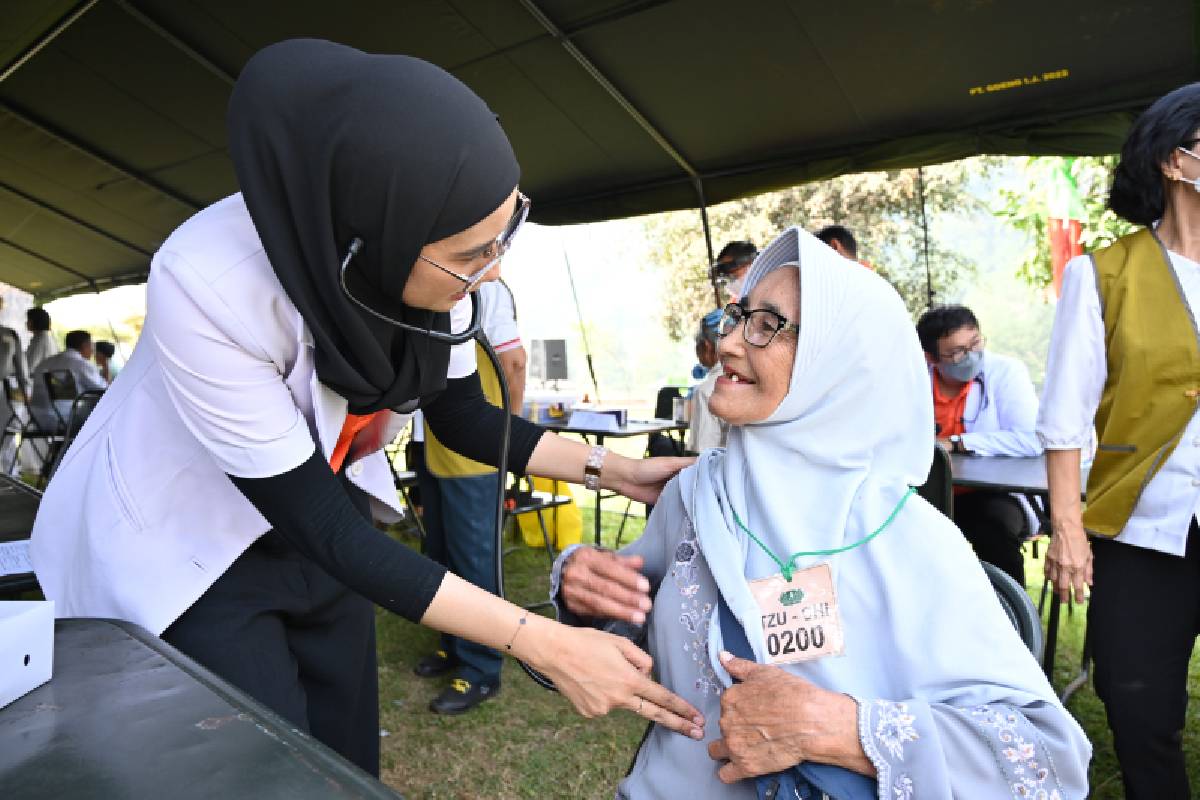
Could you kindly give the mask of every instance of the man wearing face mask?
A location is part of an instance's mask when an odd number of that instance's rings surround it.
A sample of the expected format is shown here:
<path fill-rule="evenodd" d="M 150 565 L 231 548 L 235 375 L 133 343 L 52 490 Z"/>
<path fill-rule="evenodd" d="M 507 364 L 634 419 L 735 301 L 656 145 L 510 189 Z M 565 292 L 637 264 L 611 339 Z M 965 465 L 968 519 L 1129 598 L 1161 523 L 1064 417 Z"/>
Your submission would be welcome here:
<path fill-rule="evenodd" d="M 711 268 L 710 276 L 717 283 L 723 285 L 726 296 L 725 302 L 736 302 L 740 298 L 745 277 L 758 251 L 755 245 L 749 241 L 731 241 L 723 247 Z"/>
<path fill-rule="evenodd" d="M 1037 456 L 1043 451 L 1035 432 L 1038 409 L 1037 397 L 1026 367 L 1016 359 L 984 350 L 985 342 L 973 311 L 963 306 L 952 305 L 933 308 L 923 314 L 916 327 L 930 370 L 938 442 L 951 452 L 987 456 Z M 1001 568 L 1024 586 L 1024 564 L 1021 542 L 1036 529 L 1037 519 L 1024 497 L 983 490 L 955 490 L 954 519 L 981 559 Z"/>

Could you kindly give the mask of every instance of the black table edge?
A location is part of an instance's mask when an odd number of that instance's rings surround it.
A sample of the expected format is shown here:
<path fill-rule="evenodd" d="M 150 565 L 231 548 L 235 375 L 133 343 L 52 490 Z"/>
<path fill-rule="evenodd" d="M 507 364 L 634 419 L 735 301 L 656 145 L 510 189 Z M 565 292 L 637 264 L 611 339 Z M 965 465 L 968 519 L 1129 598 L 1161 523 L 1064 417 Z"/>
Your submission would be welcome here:
<path fill-rule="evenodd" d="M 367 796 L 403 800 L 397 792 L 336 753 L 314 738 L 299 730 L 293 724 L 199 664 L 188 656 L 136 624 L 116 619 L 99 618 L 98 620 L 112 624 L 152 651 L 161 655 L 230 705 L 274 726 L 272 733 L 281 743 L 301 751 L 324 768 L 330 768 L 340 773 L 339 778 Z M 62 618 L 57 623 L 71 623 L 75 618 Z"/>

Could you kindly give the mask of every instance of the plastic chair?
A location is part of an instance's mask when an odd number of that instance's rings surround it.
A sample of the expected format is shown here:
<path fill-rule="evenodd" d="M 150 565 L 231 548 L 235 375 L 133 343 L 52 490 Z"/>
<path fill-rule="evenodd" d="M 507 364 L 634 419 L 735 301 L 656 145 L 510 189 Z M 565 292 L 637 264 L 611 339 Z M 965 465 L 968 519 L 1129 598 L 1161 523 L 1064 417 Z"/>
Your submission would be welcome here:
<path fill-rule="evenodd" d="M 101 390 L 89 390 L 79 394 L 73 399 L 64 435 L 60 441 L 55 443 L 57 449 L 47 469 L 43 470 L 43 480 L 48 483 L 59 466 L 71 444 L 98 403 L 103 395 Z"/>
<path fill-rule="evenodd" d="M 3 378 L 3 388 L 11 413 L 0 435 L 0 448 L 10 436 L 18 436 L 21 444 L 28 440 L 44 463 L 50 456 L 51 443 L 59 434 L 54 431 L 43 429 L 32 416 L 27 395 L 18 378 L 14 374 Z M 15 468 L 19 457 L 20 445 L 17 446 L 11 462 L 5 466 L 5 474 L 11 474 Z M 34 444 L 38 439 L 46 443 L 45 451 L 39 452 Z M 24 409 L 23 416 L 20 409 Z"/>
<path fill-rule="evenodd" d="M 935 443 L 933 459 L 929 475 L 925 483 L 916 490 L 918 494 L 949 518 L 953 520 L 953 479 L 950 458 L 944 448 Z"/>
<path fill-rule="evenodd" d="M 49 370 L 43 373 L 43 378 L 50 400 L 50 406 L 60 426 L 59 435 L 65 434 L 70 420 L 64 418 L 58 406 L 58 402 L 73 402 L 79 394 L 76 382 L 73 373 L 65 369 L 60 370 Z"/>
<path fill-rule="evenodd" d="M 988 562 L 979 562 L 995 591 L 1002 607 L 1024 642 L 1036 659 L 1040 662 L 1044 646 L 1044 639 L 1039 615 L 1031 597 L 1011 576 Z"/>

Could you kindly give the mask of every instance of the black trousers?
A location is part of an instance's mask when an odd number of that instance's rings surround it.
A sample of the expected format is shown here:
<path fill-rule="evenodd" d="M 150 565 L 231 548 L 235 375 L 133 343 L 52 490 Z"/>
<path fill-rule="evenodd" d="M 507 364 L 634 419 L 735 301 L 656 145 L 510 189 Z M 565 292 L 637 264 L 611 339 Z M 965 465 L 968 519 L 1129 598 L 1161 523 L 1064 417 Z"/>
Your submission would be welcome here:
<path fill-rule="evenodd" d="M 272 530 L 258 540 L 180 617 L 160 637 L 374 776 L 379 775 L 378 679 L 376 661 L 374 604 L 339 583 L 287 543 L 278 532 Z M 365 498 L 354 488 L 350 495 L 362 510 Z"/>
<path fill-rule="evenodd" d="M 1182 744 L 1188 698 L 1188 666 L 1200 624 L 1200 539 L 1194 518 L 1190 527 L 1184 558 L 1109 540 L 1093 539 L 1094 577 L 1088 620 L 1092 637 L 1096 690 L 1105 706 L 1128 800 L 1186 800 L 1190 795 Z"/>
<path fill-rule="evenodd" d="M 970 543 L 980 560 L 993 564 L 1014 578 L 1020 586 L 1025 586 L 1024 557 L 1020 546 L 1029 526 L 1024 510 L 1016 498 L 1007 493 L 981 490 L 954 495 L 954 521 Z"/>

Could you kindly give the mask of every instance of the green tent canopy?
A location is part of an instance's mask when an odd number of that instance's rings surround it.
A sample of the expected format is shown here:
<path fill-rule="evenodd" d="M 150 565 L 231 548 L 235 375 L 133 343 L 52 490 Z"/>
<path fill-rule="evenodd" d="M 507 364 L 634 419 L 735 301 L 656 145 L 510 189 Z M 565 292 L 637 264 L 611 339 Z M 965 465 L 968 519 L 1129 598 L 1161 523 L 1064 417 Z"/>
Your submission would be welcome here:
<path fill-rule="evenodd" d="M 267 43 L 295 36 L 321 36 L 371 51 L 409 53 L 446 67 L 477 91 L 499 114 L 523 166 L 522 188 L 534 199 L 534 219 L 545 224 L 590 221 L 710 204 L 844 173 L 936 163 L 980 153 L 1085 155 L 1115 152 L 1133 115 L 1163 92 L 1197 78 L 1197 10 L 1195 0 L 980 0 L 897 0 L 851 3 L 774 0 L 359 0 L 337 3 L 318 0 L 7 0 L 0 29 L 0 280 L 45 298 L 145 279 L 152 253 L 171 230 L 195 211 L 237 189 L 226 147 L 224 115 L 231 84 L 249 56 Z"/>

